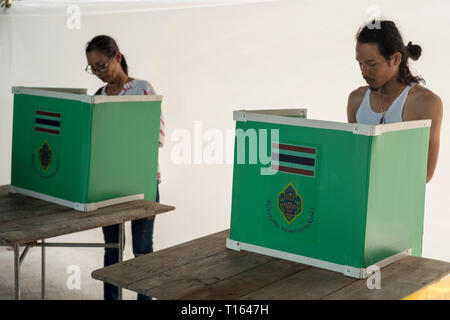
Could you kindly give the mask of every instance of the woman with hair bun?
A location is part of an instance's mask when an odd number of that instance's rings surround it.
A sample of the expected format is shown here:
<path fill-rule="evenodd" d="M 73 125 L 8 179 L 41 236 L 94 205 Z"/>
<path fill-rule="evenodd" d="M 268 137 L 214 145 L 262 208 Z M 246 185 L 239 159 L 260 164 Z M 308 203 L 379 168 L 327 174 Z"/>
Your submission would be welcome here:
<path fill-rule="evenodd" d="M 349 123 L 378 124 L 417 120 L 431 119 L 427 174 L 426 182 L 430 181 L 434 173 L 438 158 L 443 107 L 440 97 L 419 83 L 425 84 L 425 80 L 419 76 L 414 76 L 409 69 L 409 59 L 418 60 L 422 52 L 422 47 L 409 41 L 406 46 L 399 31 L 393 21 L 384 20 L 370 25 L 364 25 L 358 31 L 356 37 L 356 59 L 359 64 L 362 76 L 368 85 L 360 87 L 349 94 L 347 109 L 347 115 Z"/>
<path fill-rule="evenodd" d="M 85 70 L 89 73 L 95 75 L 106 84 L 98 89 L 95 95 L 156 95 L 152 86 L 148 81 L 129 77 L 128 72 L 128 66 L 124 56 L 120 51 L 116 42 L 113 38 L 105 35 L 100 35 L 95 37 L 87 43 L 86 52 L 85 51 L 88 64 Z M 153 252 L 153 239 L 154 219 L 143 219 L 132 221 L 132 236 L 133 252 L 135 257 L 152 252 Z M 114 225 L 102 228 L 104 236 L 105 243 L 119 243 L 119 225 Z M 104 267 L 118 262 L 119 258 L 119 250 L 116 248 L 105 248 Z M 118 287 L 104 282 L 104 300 L 114 300 L 118 299 Z M 159 147 L 162 147 L 164 142 L 164 123 L 161 111 Z M 161 181 L 159 167 L 158 165 L 157 186 L 157 193 L 155 201 L 159 203 L 159 190 L 158 185 Z M 151 298 L 138 293 L 138 300 L 151 300 Z"/>

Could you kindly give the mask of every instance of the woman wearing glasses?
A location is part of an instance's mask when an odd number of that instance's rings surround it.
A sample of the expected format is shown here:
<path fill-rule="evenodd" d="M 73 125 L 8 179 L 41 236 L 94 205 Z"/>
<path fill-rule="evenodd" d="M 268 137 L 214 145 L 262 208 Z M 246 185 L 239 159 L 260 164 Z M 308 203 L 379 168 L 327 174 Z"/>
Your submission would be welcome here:
<path fill-rule="evenodd" d="M 95 75 L 106 84 L 97 90 L 96 95 L 157 95 L 150 83 L 145 80 L 135 79 L 128 76 L 128 67 L 125 58 L 121 53 L 115 40 L 109 36 L 103 35 L 94 37 L 87 45 L 86 50 L 86 56 L 88 64 L 85 70 L 89 73 Z M 135 257 L 152 252 L 153 252 L 153 239 L 154 219 L 143 219 L 132 221 L 132 236 L 133 252 Z M 118 243 L 119 235 L 119 226 L 115 225 L 102 228 L 106 243 Z M 105 248 L 104 267 L 118 262 L 119 258 L 119 253 L 117 248 Z M 114 300 L 118 299 L 118 288 L 112 284 L 104 283 L 104 300 Z M 164 123 L 161 112 L 159 147 L 162 147 L 164 142 Z M 159 166 L 158 165 L 157 186 L 157 193 L 155 201 L 159 203 L 159 195 L 158 184 L 161 182 L 160 177 Z M 138 300 L 151 300 L 151 298 L 138 293 Z"/>

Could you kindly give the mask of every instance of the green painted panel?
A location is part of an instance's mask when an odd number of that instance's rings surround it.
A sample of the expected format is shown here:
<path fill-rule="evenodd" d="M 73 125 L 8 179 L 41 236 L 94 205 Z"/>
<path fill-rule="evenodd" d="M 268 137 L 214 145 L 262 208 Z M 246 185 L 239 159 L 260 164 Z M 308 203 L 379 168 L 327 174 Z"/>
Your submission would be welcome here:
<path fill-rule="evenodd" d="M 161 101 L 146 101 L 144 102 L 111 102 L 94 105 L 92 128 L 92 148 L 89 187 L 89 202 L 105 200 L 112 197 L 119 197 L 131 194 L 144 193 L 145 199 L 154 201 L 156 196 L 157 171 Z"/>
<path fill-rule="evenodd" d="M 236 130 L 230 239 L 237 241 L 357 268 L 365 268 L 399 252 L 412 248 L 413 255 L 421 256 L 426 173 L 428 150 L 429 127 L 414 129 L 405 128 L 375 136 L 357 135 L 347 131 L 248 121 L 236 121 Z M 272 145 L 270 139 L 260 135 L 263 131 L 279 133 L 279 145 L 275 144 L 272 152 L 280 156 L 273 156 L 269 162 L 289 168 L 272 175 L 263 175 L 261 169 L 270 165 L 263 156 L 249 157 L 250 150 L 265 153 Z M 314 176 L 297 175 L 309 169 Z M 303 149 L 299 147 L 313 148 L 315 152 Z M 241 143 L 245 132 L 246 144 Z M 245 158 L 240 152 L 245 149 Z M 261 138 L 262 142 L 255 140 Z"/>
<path fill-rule="evenodd" d="M 370 176 L 369 197 L 367 215 L 367 225 L 365 253 L 365 264 L 370 265 L 396 253 L 412 248 L 412 254 L 421 257 L 423 229 L 427 164 L 429 133 L 429 127 L 417 129 L 411 129 L 385 133 L 380 136 L 376 136 L 373 143 Z"/>
<path fill-rule="evenodd" d="M 111 102 L 92 104 L 68 99 L 16 93 L 14 99 L 11 185 L 73 202 L 84 203 L 96 202 L 118 197 L 143 193 L 145 199 L 154 201 L 156 196 L 157 172 L 161 101 L 141 101 Z"/>
<path fill-rule="evenodd" d="M 11 175 L 11 184 L 15 186 L 65 199 L 70 201 L 83 202 L 87 195 L 86 185 L 89 154 L 90 119 L 91 105 L 77 101 L 21 94 L 15 94 L 14 99 L 13 132 Z M 36 131 L 36 118 L 49 119 L 54 118 L 38 115 L 40 111 L 60 114 L 59 134 Z M 57 129 L 57 126 L 44 125 L 37 126 L 47 129 Z M 42 159 L 49 158 L 44 167 L 40 160 L 40 153 Z"/>
<path fill-rule="evenodd" d="M 360 267 L 363 263 L 365 216 L 367 204 L 369 153 L 372 138 L 342 131 L 265 123 L 236 121 L 237 132 L 240 128 L 250 136 L 251 130 L 279 130 L 279 144 L 316 148 L 314 177 L 304 176 L 280 171 L 273 175 L 261 175 L 261 168 L 269 166 L 258 159 L 258 163 L 250 164 L 249 150 L 250 138 L 247 137 L 245 164 L 238 164 L 239 141 L 235 139 L 235 157 L 230 238 L 234 240 L 345 265 Z M 283 215 L 286 205 L 282 209 L 279 201 L 280 195 L 289 185 L 293 186 L 302 203 L 302 211 L 296 219 L 290 222 Z M 264 152 L 270 148 L 270 138 L 265 140 Z"/>

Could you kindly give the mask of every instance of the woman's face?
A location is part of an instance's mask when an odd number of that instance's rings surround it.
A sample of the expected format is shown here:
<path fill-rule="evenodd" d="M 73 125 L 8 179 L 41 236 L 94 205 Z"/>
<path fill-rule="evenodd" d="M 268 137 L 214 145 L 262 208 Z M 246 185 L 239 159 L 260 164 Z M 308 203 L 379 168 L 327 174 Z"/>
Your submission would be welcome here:
<path fill-rule="evenodd" d="M 115 56 L 111 57 L 106 56 L 105 54 L 97 50 L 91 51 L 86 53 L 88 65 L 90 65 L 94 74 L 104 82 L 109 83 L 113 81 L 113 79 L 117 78 L 121 71 L 122 71 L 120 63 L 122 58 L 120 52 L 117 52 Z"/>

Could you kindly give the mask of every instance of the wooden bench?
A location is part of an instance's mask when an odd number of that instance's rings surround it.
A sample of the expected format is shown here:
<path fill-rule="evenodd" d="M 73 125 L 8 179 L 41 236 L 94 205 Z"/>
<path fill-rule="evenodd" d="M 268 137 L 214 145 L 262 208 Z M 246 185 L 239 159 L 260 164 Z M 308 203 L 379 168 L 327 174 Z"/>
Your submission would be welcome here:
<path fill-rule="evenodd" d="M 14 246 L 14 253 L 15 299 L 20 299 L 19 281 L 20 265 L 31 246 L 42 246 L 42 298 L 45 299 L 45 247 L 114 247 L 119 248 L 119 261 L 122 261 L 123 240 L 116 244 L 94 243 L 46 243 L 45 239 L 111 225 L 119 224 L 119 240 L 124 238 L 124 222 L 146 218 L 153 219 L 155 215 L 174 210 L 175 207 L 144 200 L 138 200 L 111 206 L 88 212 L 81 212 L 42 200 L 37 199 L 18 194 L 8 194 L 8 185 L 0 186 L 0 246 Z M 19 246 L 25 247 L 20 255 Z M 120 299 L 123 291 L 119 290 Z"/>
<path fill-rule="evenodd" d="M 381 269 L 381 289 L 368 289 L 368 279 L 362 280 L 351 278 L 339 273 L 284 260 L 249 252 L 228 250 L 225 246 L 226 239 L 229 235 L 229 229 L 217 233 L 149 254 L 96 270 L 92 273 L 92 277 L 139 293 L 159 299 L 231 300 L 240 299 L 264 300 L 283 299 L 400 299 L 443 277 L 450 272 L 450 263 L 441 261 L 411 256 L 404 258 Z"/>

